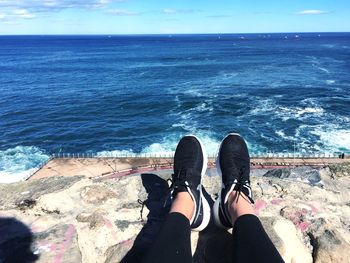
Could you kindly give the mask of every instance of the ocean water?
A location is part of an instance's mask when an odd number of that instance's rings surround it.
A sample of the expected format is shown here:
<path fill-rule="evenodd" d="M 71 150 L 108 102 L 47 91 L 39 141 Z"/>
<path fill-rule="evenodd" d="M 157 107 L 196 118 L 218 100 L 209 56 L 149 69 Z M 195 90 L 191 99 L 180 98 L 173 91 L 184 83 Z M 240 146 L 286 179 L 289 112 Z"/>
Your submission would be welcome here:
<path fill-rule="evenodd" d="M 316 33 L 310 34 L 191 35 L 133 36 L 0 36 L 0 178 L 16 180 L 34 169 L 54 153 L 96 153 L 100 155 L 115 153 L 157 153 L 174 151 L 178 140 L 185 134 L 195 134 L 202 138 L 210 154 L 214 155 L 221 139 L 229 131 L 239 132 L 245 137 L 252 153 L 266 152 L 331 153 L 350 152 L 350 33 Z"/>

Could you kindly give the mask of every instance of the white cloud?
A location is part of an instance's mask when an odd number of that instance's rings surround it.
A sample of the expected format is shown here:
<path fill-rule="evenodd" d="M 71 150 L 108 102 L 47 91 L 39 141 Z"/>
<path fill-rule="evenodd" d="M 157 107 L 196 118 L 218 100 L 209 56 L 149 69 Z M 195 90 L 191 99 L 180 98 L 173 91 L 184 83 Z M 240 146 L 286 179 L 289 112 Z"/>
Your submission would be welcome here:
<path fill-rule="evenodd" d="M 225 18 L 232 17 L 232 15 L 209 15 L 205 17 L 212 18 Z"/>
<path fill-rule="evenodd" d="M 305 10 L 297 12 L 296 14 L 301 15 L 314 15 L 325 14 L 329 12 L 315 9 L 310 9 L 312 10 Z"/>
<path fill-rule="evenodd" d="M 35 18 L 35 15 L 30 13 L 28 10 L 24 9 L 16 9 L 18 10 L 14 10 L 13 13 L 15 16 L 26 19 L 30 19 Z"/>
<path fill-rule="evenodd" d="M 136 16 L 142 14 L 137 12 L 136 12 L 123 9 L 111 9 L 107 10 L 107 12 L 108 13 L 119 16 Z"/>
<path fill-rule="evenodd" d="M 176 10 L 172 9 L 163 9 L 163 13 L 167 14 L 171 14 L 176 13 Z"/>
<path fill-rule="evenodd" d="M 55 12 L 58 12 L 62 10 L 75 8 L 76 9 L 103 9 L 108 8 L 109 4 L 127 1 L 129 0 L 0 0 L 0 19 L 2 23 L 13 21 L 19 18 L 22 19 L 32 19 L 44 14 Z M 115 14 L 120 15 L 136 15 L 136 13 L 124 10 L 120 10 L 115 12 Z"/>
<path fill-rule="evenodd" d="M 174 14 L 183 13 L 181 14 L 189 13 L 193 13 L 200 12 L 200 10 L 194 9 L 176 9 L 166 8 L 161 11 L 165 14 Z"/>
<path fill-rule="evenodd" d="M 123 2 L 127 0 L 23 0 L 19 1 L 11 0 L 0 0 L 0 8 L 6 8 L 25 9 L 37 12 L 44 11 L 48 11 L 53 10 L 51 11 L 73 8 L 101 8 L 106 6 L 112 3 Z"/>

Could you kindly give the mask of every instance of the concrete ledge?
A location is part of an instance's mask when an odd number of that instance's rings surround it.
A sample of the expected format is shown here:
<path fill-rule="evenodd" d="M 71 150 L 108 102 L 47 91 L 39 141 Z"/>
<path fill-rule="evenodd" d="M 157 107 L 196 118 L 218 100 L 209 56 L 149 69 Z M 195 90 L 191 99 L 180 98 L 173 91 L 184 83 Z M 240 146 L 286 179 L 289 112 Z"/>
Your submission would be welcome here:
<path fill-rule="evenodd" d="M 156 158 L 134 157 L 117 158 L 107 157 L 101 157 L 99 158 L 53 158 L 40 169 L 32 175 L 29 179 L 37 179 L 54 176 L 72 176 L 81 175 L 92 178 L 111 175 L 122 174 L 128 174 L 141 172 L 154 171 L 168 169 L 172 169 L 173 162 L 173 158 Z M 338 164 L 350 162 L 350 159 L 328 158 L 251 158 L 251 169 L 270 169 L 286 167 L 305 166 L 323 167 L 332 164 Z M 208 163 L 209 168 L 215 166 L 215 158 L 209 158 Z"/>

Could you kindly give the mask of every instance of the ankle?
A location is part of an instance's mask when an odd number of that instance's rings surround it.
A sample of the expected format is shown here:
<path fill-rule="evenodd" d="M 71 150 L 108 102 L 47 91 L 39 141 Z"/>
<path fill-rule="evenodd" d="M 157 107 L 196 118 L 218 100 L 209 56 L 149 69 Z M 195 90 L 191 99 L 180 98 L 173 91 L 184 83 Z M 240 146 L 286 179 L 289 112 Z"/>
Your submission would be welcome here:
<path fill-rule="evenodd" d="M 178 193 L 177 193 L 175 198 L 173 202 L 171 207 L 170 212 L 171 213 L 175 212 L 183 214 L 190 222 L 192 218 L 194 213 L 194 206 L 195 208 L 194 202 L 192 199 L 192 198 L 188 192 L 180 192 Z"/>
<path fill-rule="evenodd" d="M 255 214 L 254 211 L 253 207 L 248 198 L 242 193 L 238 193 L 237 191 L 234 191 L 230 193 L 228 200 L 228 210 L 231 217 L 231 220 L 232 226 L 238 217 L 247 214 Z"/>

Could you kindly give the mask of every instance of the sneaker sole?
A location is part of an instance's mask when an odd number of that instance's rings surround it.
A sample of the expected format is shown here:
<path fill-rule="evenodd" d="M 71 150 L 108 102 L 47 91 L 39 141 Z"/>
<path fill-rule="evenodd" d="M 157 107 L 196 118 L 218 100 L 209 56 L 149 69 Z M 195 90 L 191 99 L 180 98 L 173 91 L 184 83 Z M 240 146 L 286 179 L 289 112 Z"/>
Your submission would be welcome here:
<path fill-rule="evenodd" d="M 220 158 L 220 152 L 222 143 L 227 137 L 231 135 L 235 135 L 241 137 L 242 139 L 242 136 L 240 134 L 236 133 L 230 133 L 221 141 L 220 145 L 216 160 L 216 165 L 217 171 L 221 179 L 222 186 L 218 194 L 218 198 L 215 201 L 213 208 L 214 221 L 217 226 L 224 229 L 231 229 L 229 228 L 228 228 L 222 224 L 219 215 L 219 211 L 221 203 L 221 192 L 224 187 L 224 185 L 222 179 L 222 173 L 219 160 Z"/>
<path fill-rule="evenodd" d="M 194 231 L 201 231 L 205 229 L 208 225 L 210 221 L 210 217 L 211 213 L 210 207 L 208 202 L 204 196 L 202 192 L 202 187 L 201 190 L 201 197 L 203 208 L 203 218 L 202 223 L 196 228 L 191 229 Z"/>
<path fill-rule="evenodd" d="M 202 223 L 196 228 L 191 229 L 194 231 L 201 231 L 207 227 L 210 221 L 210 217 L 211 213 L 209 204 L 202 192 L 202 185 L 200 181 L 201 188 L 200 189 L 200 197 L 202 201 L 203 209 L 203 218 Z M 203 158 L 203 166 L 201 174 L 201 181 L 202 179 L 202 178 L 205 174 L 207 169 L 208 158 L 206 150 L 203 144 L 199 138 L 197 136 L 193 135 L 187 135 L 187 136 L 196 138 L 197 140 L 200 144 L 202 150 Z"/>

